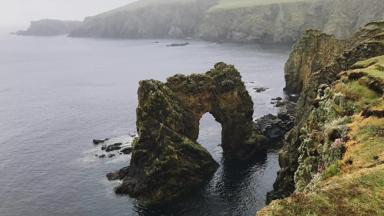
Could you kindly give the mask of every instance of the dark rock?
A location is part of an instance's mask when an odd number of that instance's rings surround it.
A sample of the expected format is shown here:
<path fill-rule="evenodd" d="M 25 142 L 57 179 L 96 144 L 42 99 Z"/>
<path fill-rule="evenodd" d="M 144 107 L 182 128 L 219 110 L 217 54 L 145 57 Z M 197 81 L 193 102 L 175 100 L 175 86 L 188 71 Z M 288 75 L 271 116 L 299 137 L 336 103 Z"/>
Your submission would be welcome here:
<path fill-rule="evenodd" d="M 107 146 L 108 145 L 102 145 L 101 148 L 101 150 L 106 150 Z"/>
<path fill-rule="evenodd" d="M 284 99 L 281 97 L 275 97 L 277 98 L 273 98 L 270 100 L 275 101 L 280 101 Z"/>
<path fill-rule="evenodd" d="M 98 157 L 100 158 L 105 158 L 106 156 L 107 155 L 103 154 Z"/>
<path fill-rule="evenodd" d="M 121 147 L 122 143 L 116 143 L 111 145 L 110 145 L 105 148 L 105 151 L 108 152 L 119 150 L 121 149 Z"/>
<path fill-rule="evenodd" d="M 277 141 L 282 140 L 282 139 L 287 131 L 288 132 L 294 125 L 294 118 L 290 115 L 286 113 L 279 113 L 278 116 L 273 115 L 269 114 L 260 118 L 255 121 L 256 123 L 256 128 L 265 136 L 270 140 L 273 141 Z"/>
<path fill-rule="evenodd" d="M 124 154 L 131 154 L 133 150 L 133 148 L 131 147 L 127 147 L 123 149 L 120 151 L 120 152 Z"/>
<path fill-rule="evenodd" d="M 120 180 L 124 178 L 124 177 L 128 175 L 129 170 L 129 166 L 127 167 L 125 167 L 116 172 L 112 172 L 107 174 L 106 176 L 108 180 L 112 181 L 116 180 Z"/>
<path fill-rule="evenodd" d="M 191 43 L 188 42 L 184 43 L 174 43 L 166 45 L 168 47 L 173 47 L 186 46 L 190 44 Z"/>
<path fill-rule="evenodd" d="M 110 139 L 107 138 L 102 140 L 96 139 L 94 139 L 93 142 L 94 145 L 98 145 L 103 143 L 108 140 Z"/>
<path fill-rule="evenodd" d="M 260 87 L 254 87 L 256 88 L 252 88 L 256 91 L 254 92 L 260 93 L 265 91 L 269 89 L 270 88 Z"/>
<path fill-rule="evenodd" d="M 108 158 L 116 157 L 115 156 L 115 154 L 108 154 Z"/>

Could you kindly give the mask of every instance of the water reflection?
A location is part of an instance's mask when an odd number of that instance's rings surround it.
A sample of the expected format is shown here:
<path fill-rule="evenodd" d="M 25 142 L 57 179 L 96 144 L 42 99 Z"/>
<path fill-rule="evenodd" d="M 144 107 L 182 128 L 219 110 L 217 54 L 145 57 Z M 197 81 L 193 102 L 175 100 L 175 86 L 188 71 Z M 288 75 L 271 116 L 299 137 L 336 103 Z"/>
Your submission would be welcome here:
<path fill-rule="evenodd" d="M 211 115 L 206 114 L 201 121 L 199 141 L 211 154 L 220 164 L 219 168 L 211 179 L 202 187 L 197 189 L 192 193 L 170 204 L 160 206 L 144 207 L 136 204 L 136 210 L 139 215 L 148 216 L 171 215 L 201 216 L 199 215 L 223 215 L 240 216 L 254 215 L 258 209 L 264 206 L 266 192 L 271 189 L 275 174 L 277 163 L 276 152 L 261 152 L 248 162 L 229 161 L 222 157 L 222 148 L 216 143 L 220 143 L 221 125 L 215 121 Z M 273 170 L 273 172 L 266 172 L 267 168 Z"/>

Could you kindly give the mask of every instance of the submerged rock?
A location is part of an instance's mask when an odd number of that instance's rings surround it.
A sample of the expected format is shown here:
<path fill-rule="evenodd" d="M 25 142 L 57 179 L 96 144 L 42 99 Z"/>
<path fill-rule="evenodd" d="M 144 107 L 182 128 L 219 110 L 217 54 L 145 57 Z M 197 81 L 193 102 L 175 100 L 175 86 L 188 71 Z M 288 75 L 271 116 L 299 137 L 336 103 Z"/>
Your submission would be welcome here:
<path fill-rule="evenodd" d="M 122 143 L 117 143 L 110 145 L 105 148 L 105 151 L 108 152 L 119 150 L 121 149 Z"/>
<path fill-rule="evenodd" d="M 187 43 L 174 43 L 166 45 L 168 47 L 173 47 L 186 46 L 190 44 L 191 43 L 185 42 Z"/>
<path fill-rule="evenodd" d="M 265 91 L 269 89 L 270 88 L 262 87 L 257 87 L 253 88 L 255 92 L 260 93 Z"/>
<path fill-rule="evenodd" d="M 266 148 L 265 142 L 266 138 L 257 131 L 252 120 L 253 110 L 253 103 L 241 79 L 240 73 L 233 66 L 218 62 L 213 69 L 204 74 L 194 74 L 189 76 L 178 75 L 168 78 L 166 83 L 154 80 L 141 81 L 138 92 L 139 100 L 137 111 L 137 129 L 139 136 L 134 142 L 130 166 L 116 173 L 108 174 L 109 179 L 120 179 L 124 182 L 116 189 L 116 193 L 131 195 L 146 204 L 155 204 L 169 202 L 193 190 L 209 179 L 219 166 L 207 151 L 197 141 L 199 130 L 199 121 L 205 113 L 210 112 L 222 126 L 222 148 L 227 159 L 246 160 L 262 149 Z"/>
<path fill-rule="evenodd" d="M 94 145 L 98 145 L 104 143 L 104 142 L 110 140 L 107 138 L 105 139 L 100 140 L 98 139 L 94 139 L 93 142 Z"/>
<path fill-rule="evenodd" d="M 124 154 L 131 154 L 133 150 L 133 148 L 131 147 L 127 147 L 123 149 L 120 151 L 120 152 Z"/>

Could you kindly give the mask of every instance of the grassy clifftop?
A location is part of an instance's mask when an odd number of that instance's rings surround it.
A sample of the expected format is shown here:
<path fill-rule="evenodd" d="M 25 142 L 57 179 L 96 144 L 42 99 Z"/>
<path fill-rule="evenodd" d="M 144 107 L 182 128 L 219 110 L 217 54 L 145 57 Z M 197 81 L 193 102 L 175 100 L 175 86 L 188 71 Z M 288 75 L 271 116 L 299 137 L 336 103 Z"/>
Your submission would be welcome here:
<path fill-rule="evenodd" d="M 301 92 L 297 110 L 298 120 L 295 127 L 286 138 L 280 161 L 283 169 L 280 173 L 276 187 L 288 188 L 293 184 L 294 190 L 290 197 L 274 201 L 257 214 L 261 216 L 269 215 L 284 216 L 308 215 L 384 215 L 384 97 L 384 40 L 382 36 L 384 31 L 384 23 L 376 22 L 368 25 L 348 41 L 344 41 L 345 51 L 331 63 L 325 62 L 312 69 Z M 334 48 L 335 54 L 340 52 Z"/>
<path fill-rule="evenodd" d="M 249 8 L 257 6 L 265 5 L 278 4 L 293 3 L 297 2 L 314 1 L 312 0 L 268 0 L 270 1 L 262 0 L 219 0 L 217 4 L 215 6 L 211 7 L 209 11 L 212 12 L 222 10 L 230 10 L 242 8 Z"/>
<path fill-rule="evenodd" d="M 384 19 L 382 0 L 169 0 L 140 0 L 126 6 L 92 17 L 88 17 L 80 28 L 72 32 L 70 36 L 83 37 L 135 38 L 187 38 L 191 37 L 214 41 L 278 43 L 290 43 L 296 40 L 300 34 L 309 28 L 318 29 L 338 37 L 346 37 L 350 35 L 367 22 Z"/>

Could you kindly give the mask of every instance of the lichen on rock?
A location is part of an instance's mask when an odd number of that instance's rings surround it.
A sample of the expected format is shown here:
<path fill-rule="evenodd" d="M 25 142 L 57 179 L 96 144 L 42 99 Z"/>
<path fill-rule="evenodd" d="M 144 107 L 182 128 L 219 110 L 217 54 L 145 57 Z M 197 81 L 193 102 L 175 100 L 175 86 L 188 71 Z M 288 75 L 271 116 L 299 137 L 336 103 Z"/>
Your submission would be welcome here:
<path fill-rule="evenodd" d="M 384 108 L 383 104 L 384 78 L 382 67 L 384 51 L 383 40 L 377 39 L 384 31 L 384 22 L 376 22 L 369 24 L 342 45 L 348 44 L 343 53 L 332 62 L 322 66 L 317 71 L 311 71 L 308 79 L 303 87 L 298 103 L 295 127 L 287 135 L 279 160 L 282 168 L 274 185 L 275 191 L 270 194 L 274 198 L 289 197 L 285 199 L 274 201 L 257 215 L 383 215 L 384 211 L 383 199 L 384 189 L 383 178 L 376 175 L 383 172 L 383 158 L 384 150 L 383 146 Z M 320 54 L 312 54 L 322 58 Z"/>
<path fill-rule="evenodd" d="M 265 138 L 257 132 L 252 120 L 253 110 L 253 103 L 241 79 L 240 73 L 233 66 L 222 63 L 217 63 L 214 68 L 204 74 L 178 75 L 168 78 L 166 83 L 154 80 L 141 81 L 138 92 L 139 102 L 137 110 L 137 129 L 139 137 L 135 141 L 130 166 L 108 176 L 110 180 L 121 179 L 123 183 L 116 189 L 117 193 L 128 194 L 147 204 L 155 204 L 169 202 L 189 192 L 203 183 L 216 171 L 218 165 L 211 156 L 197 141 L 199 130 L 199 121 L 205 113 L 210 112 L 222 126 L 222 146 L 225 159 L 246 160 L 265 147 Z"/>

